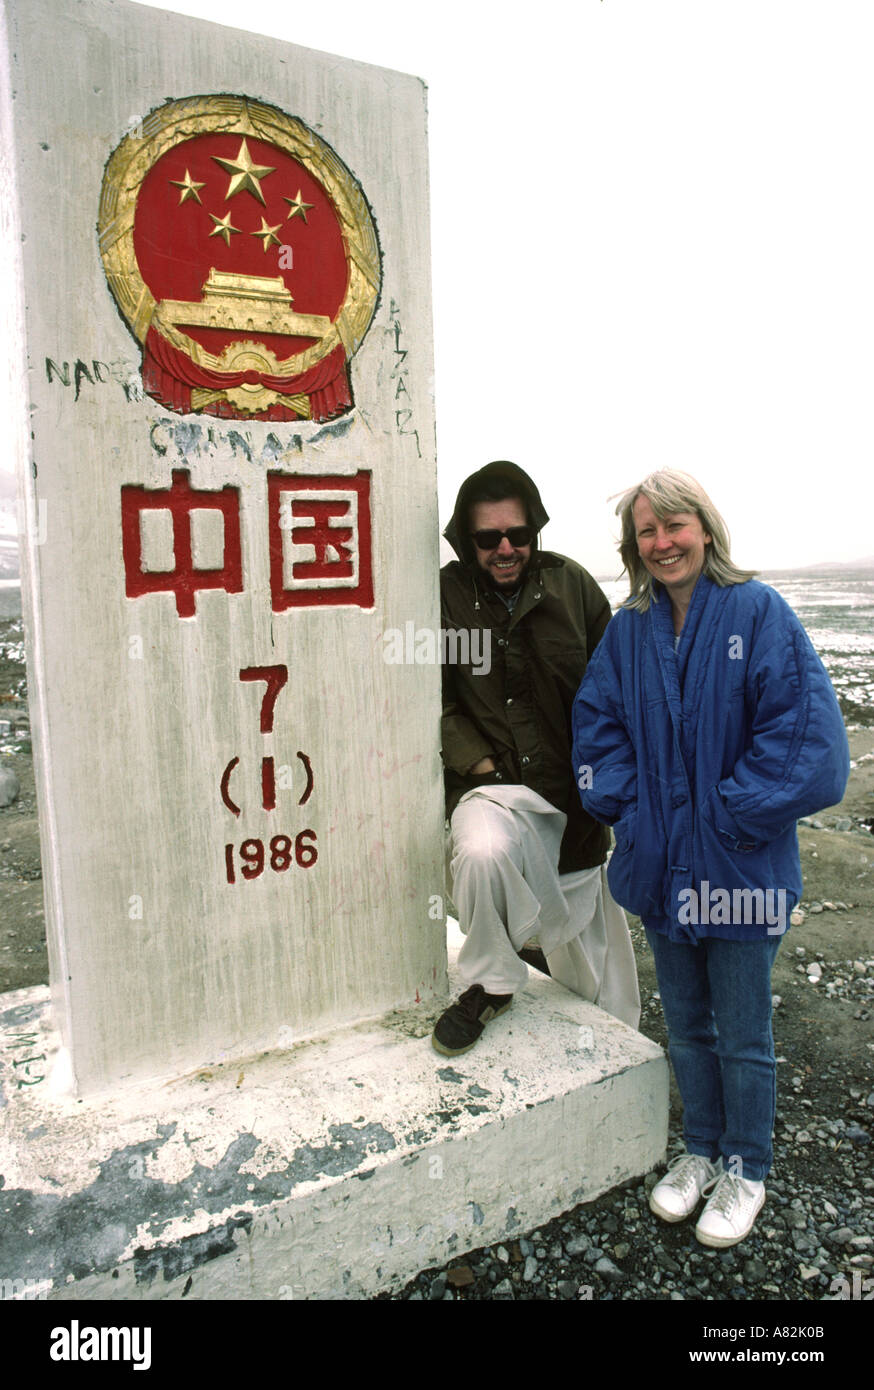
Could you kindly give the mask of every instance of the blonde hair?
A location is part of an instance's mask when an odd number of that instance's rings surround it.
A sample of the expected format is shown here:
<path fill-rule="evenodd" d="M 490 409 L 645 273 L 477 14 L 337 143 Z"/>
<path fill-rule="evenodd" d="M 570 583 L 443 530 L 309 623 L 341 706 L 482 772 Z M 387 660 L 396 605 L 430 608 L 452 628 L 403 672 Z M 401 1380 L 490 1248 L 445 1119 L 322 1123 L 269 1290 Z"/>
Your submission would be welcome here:
<path fill-rule="evenodd" d="M 652 601 L 658 601 L 658 592 L 653 579 L 640 557 L 632 508 L 638 497 L 645 496 L 659 520 L 678 512 L 691 512 L 697 515 L 705 532 L 710 535 L 710 543 L 705 546 L 703 573 L 720 587 L 747 582 L 755 576 L 756 571 L 742 571 L 731 561 L 729 533 L 724 521 L 701 485 L 689 475 L 678 470 L 662 469 L 647 476 L 641 483 L 622 494 L 615 511 L 621 522 L 621 539 L 618 547 L 624 569 L 629 575 L 631 591 L 623 606 L 646 612 Z"/>

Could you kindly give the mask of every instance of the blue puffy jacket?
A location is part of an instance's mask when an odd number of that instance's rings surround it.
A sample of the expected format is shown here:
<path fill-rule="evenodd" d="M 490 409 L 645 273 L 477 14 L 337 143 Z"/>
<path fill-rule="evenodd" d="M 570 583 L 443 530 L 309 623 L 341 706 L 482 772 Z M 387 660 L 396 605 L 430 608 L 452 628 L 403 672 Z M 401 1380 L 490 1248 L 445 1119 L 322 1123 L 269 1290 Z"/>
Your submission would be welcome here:
<path fill-rule="evenodd" d="M 621 608 L 606 630 L 588 666 L 573 706 L 573 757 L 583 806 L 593 817 L 614 827 L 616 843 L 607 874 L 616 901 L 674 940 L 692 942 L 706 936 L 754 939 L 774 931 L 775 908 L 780 905 L 780 932 L 803 889 L 795 821 L 842 799 L 850 769 L 847 737 L 832 685 L 799 620 L 779 594 L 756 580 L 720 588 L 703 574 L 694 589 L 676 652 L 670 603 L 665 594 L 645 612 Z"/>

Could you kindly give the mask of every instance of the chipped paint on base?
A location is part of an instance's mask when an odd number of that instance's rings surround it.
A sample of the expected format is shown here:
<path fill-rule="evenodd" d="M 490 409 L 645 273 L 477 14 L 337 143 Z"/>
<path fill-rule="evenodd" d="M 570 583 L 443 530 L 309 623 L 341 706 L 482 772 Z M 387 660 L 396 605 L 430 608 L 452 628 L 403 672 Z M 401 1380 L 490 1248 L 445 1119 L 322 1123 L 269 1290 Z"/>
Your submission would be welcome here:
<path fill-rule="evenodd" d="M 8 1103 L 0 1113 L 0 1277 L 51 1282 L 51 1298 L 361 1298 L 401 1285 L 422 1268 L 537 1225 L 652 1167 L 663 1155 L 667 1134 L 667 1065 L 659 1047 L 544 977 L 533 977 L 475 1050 L 445 1067 L 429 1042 L 438 1009 L 423 1007 L 238 1063 L 209 1062 L 191 1075 L 84 1100 L 52 1092 L 47 1080 L 61 1041 L 52 1030 L 48 989 L 28 989 L 0 998 L 0 1081 Z M 31 1085 L 14 1061 L 23 1037 L 45 1076 Z M 592 1030 L 595 1047 L 575 1047 L 582 1023 Z"/>

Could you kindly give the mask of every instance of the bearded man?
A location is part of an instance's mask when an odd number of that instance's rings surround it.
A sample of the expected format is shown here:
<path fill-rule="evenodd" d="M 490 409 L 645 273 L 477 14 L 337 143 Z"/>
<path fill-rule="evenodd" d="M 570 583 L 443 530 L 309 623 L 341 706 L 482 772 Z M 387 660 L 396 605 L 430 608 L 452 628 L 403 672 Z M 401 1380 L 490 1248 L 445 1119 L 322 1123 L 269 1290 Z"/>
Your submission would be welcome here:
<path fill-rule="evenodd" d="M 640 1009 L 634 957 L 625 916 L 610 895 L 604 870 L 610 832 L 583 811 L 571 758 L 571 708 L 588 659 L 610 620 L 609 602 L 593 578 L 574 561 L 539 548 L 538 536 L 548 518 L 533 480 L 517 465 L 502 460 L 488 464 L 463 482 L 446 536 L 459 558 L 440 571 L 443 629 L 468 632 L 468 642 L 454 642 L 454 652 L 490 652 L 490 662 L 445 664 L 442 745 L 450 833 L 449 868 L 451 895 L 466 940 L 458 958 L 465 992 L 438 1020 L 431 1041 L 441 1054 L 454 1057 L 474 1046 L 489 1021 L 506 1011 L 527 979 L 529 959 L 568 987 L 636 1028 Z M 535 935 L 540 943 L 536 953 L 524 945 Z"/>

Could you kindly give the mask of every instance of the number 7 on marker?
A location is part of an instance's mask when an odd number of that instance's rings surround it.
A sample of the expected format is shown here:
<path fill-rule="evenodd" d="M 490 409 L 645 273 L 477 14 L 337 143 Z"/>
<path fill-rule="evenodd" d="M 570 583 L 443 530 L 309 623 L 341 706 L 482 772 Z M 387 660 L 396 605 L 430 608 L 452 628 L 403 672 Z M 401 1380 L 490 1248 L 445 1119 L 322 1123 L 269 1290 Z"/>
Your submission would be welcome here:
<path fill-rule="evenodd" d="M 285 664 L 273 666 L 254 666 L 240 670 L 239 677 L 241 681 L 257 681 L 262 680 L 266 682 L 266 689 L 261 703 L 260 728 L 261 733 L 273 733 L 274 707 L 278 695 L 288 680 L 288 668 Z"/>

